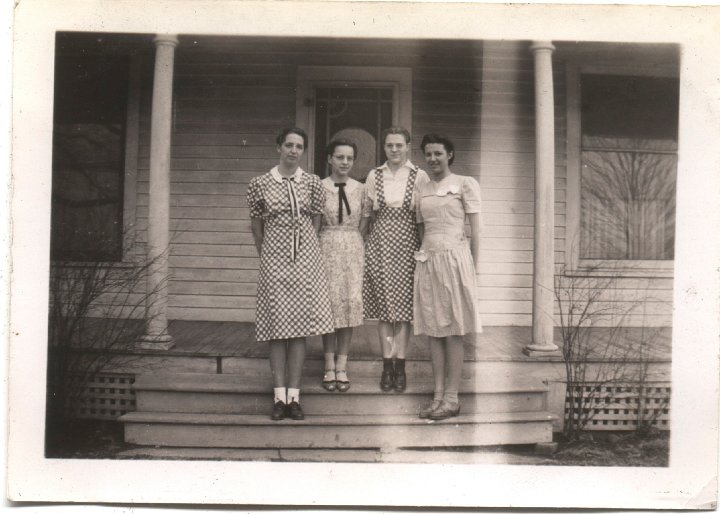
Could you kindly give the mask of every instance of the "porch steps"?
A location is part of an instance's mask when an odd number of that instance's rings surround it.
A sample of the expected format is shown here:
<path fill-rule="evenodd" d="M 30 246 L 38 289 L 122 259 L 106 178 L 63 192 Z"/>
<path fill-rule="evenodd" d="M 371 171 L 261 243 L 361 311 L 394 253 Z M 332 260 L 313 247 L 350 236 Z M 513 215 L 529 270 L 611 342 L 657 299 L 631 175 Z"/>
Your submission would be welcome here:
<path fill-rule="evenodd" d="M 442 421 L 420 420 L 416 412 L 431 399 L 432 391 L 431 377 L 411 379 L 405 393 L 382 393 L 376 375 L 352 374 L 352 387 L 347 393 L 327 392 L 314 380 L 307 379 L 302 387 L 301 401 L 306 417 L 303 421 L 270 421 L 272 383 L 266 375 L 188 374 L 140 375 L 134 384 L 137 410 L 119 418 L 125 425 L 125 441 L 132 444 L 174 447 L 246 448 L 377 448 L 477 446 L 511 444 L 530 444 L 551 441 L 553 416 L 545 410 L 546 385 L 536 379 L 527 377 L 463 378 L 460 393 L 462 412 L 460 416 Z"/>

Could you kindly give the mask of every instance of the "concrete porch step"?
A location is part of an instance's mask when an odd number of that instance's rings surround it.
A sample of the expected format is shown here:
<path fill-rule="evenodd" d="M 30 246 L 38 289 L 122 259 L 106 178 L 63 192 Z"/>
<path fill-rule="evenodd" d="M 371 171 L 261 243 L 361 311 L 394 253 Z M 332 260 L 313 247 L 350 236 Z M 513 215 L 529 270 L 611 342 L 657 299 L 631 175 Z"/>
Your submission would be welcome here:
<path fill-rule="evenodd" d="M 138 411 L 165 412 L 266 415 L 270 410 L 272 385 L 269 377 L 243 377 L 236 375 L 169 374 L 165 375 L 146 375 L 138 377 L 134 385 Z M 323 389 L 317 380 L 305 379 L 300 400 L 307 415 L 346 415 L 359 414 L 392 415 L 413 415 L 429 401 L 434 387 L 430 379 L 412 380 L 404 393 L 384 393 L 379 389 L 377 377 L 357 376 L 352 379 L 351 389 L 345 393 L 329 392 Z M 463 379 L 460 388 L 460 398 L 464 413 L 540 411 L 544 409 L 547 386 L 536 379 L 520 377 L 511 380 L 491 380 Z"/>
<path fill-rule="evenodd" d="M 377 448 L 475 446 L 511 444 L 529 444 L 552 441 L 552 422 L 555 417 L 546 412 L 526 412 L 483 413 L 465 414 L 443 421 L 422 420 L 413 415 L 364 415 L 348 416 L 326 415 L 307 415 L 304 421 L 289 420 L 273 421 L 266 415 L 166 413 L 158 412 L 135 412 L 124 415 L 120 420 L 125 424 L 125 438 L 128 443 L 143 445 L 228 448 Z"/>

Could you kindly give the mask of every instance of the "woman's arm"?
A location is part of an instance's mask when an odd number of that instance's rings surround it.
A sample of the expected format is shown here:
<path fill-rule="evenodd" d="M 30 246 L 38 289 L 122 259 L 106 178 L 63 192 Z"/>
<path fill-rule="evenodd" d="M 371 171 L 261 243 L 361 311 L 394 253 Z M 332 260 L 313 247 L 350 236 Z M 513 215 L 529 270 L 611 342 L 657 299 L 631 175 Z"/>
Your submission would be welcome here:
<path fill-rule="evenodd" d="M 256 248 L 259 256 L 261 254 L 262 246 L 264 238 L 264 222 L 263 218 L 257 217 L 259 218 L 251 218 L 251 229 Z"/>
<path fill-rule="evenodd" d="M 314 214 L 312 217 L 312 223 L 316 233 L 319 233 L 321 227 L 322 219 L 322 214 Z"/>
<path fill-rule="evenodd" d="M 419 239 L 421 244 L 424 238 L 424 223 L 422 222 L 416 224 L 419 236 Z"/>
<path fill-rule="evenodd" d="M 476 272 L 479 273 L 480 266 L 479 258 L 480 260 L 480 246 L 481 224 L 481 214 L 478 212 L 474 213 L 469 213 L 468 216 L 471 232 L 470 239 L 470 247 Z"/>
<path fill-rule="evenodd" d="M 369 232 L 369 231 L 371 224 L 371 217 L 362 217 L 359 226 L 359 230 L 362 237 L 364 239 Z"/>

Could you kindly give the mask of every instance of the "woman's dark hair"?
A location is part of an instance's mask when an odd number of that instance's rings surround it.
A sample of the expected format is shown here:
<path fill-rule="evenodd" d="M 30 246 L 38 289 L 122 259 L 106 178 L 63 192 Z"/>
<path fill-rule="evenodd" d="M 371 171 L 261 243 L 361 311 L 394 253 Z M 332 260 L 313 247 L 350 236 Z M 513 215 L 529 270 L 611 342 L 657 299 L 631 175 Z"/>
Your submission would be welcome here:
<path fill-rule="evenodd" d="M 327 145 L 326 150 L 326 156 L 331 157 L 334 153 L 335 149 L 339 146 L 350 146 L 353 150 L 353 158 L 357 158 L 357 154 L 358 152 L 356 144 L 348 139 L 343 138 L 339 138 L 332 141 Z"/>
<path fill-rule="evenodd" d="M 429 134 L 426 134 L 423 138 L 420 145 L 424 154 L 426 145 L 431 144 L 442 144 L 448 154 L 452 154 L 448 160 L 448 164 L 452 164 L 454 160 L 455 155 L 454 150 L 454 145 L 450 139 L 442 135 L 433 133 Z"/>
<path fill-rule="evenodd" d="M 411 135 L 409 131 L 403 127 L 399 126 L 391 126 L 383 131 L 381 137 L 383 147 L 386 141 L 387 136 L 395 134 L 403 135 L 407 144 L 411 143 Z"/>
<path fill-rule="evenodd" d="M 277 146 L 281 146 L 285 142 L 286 138 L 289 134 L 295 134 L 300 136 L 303 140 L 305 148 L 309 147 L 308 146 L 308 137 L 306 133 L 302 128 L 292 127 L 283 129 L 276 139 Z"/>

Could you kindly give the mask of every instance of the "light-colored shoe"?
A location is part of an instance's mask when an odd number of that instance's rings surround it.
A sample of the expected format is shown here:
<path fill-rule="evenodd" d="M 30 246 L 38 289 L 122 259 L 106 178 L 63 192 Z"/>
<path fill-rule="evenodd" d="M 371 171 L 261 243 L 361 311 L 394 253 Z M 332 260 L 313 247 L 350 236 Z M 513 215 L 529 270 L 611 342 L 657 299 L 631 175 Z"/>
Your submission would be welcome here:
<path fill-rule="evenodd" d="M 440 400 L 433 400 L 431 404 L 420 410 L 418 414 L 419 418 L 424 419 L 428 419 L 431 413 L 437 409 L 440 406 L 441 402 Z"/>
<path fill-rule="evenodd" d="M 460 409 L 460 402 L 452 404 L 444 400 L 443 400 L 437 409 L 430 413 L 429 419 L 436 420 L 441 420 L 445 419 L 459 415 Z"/>

